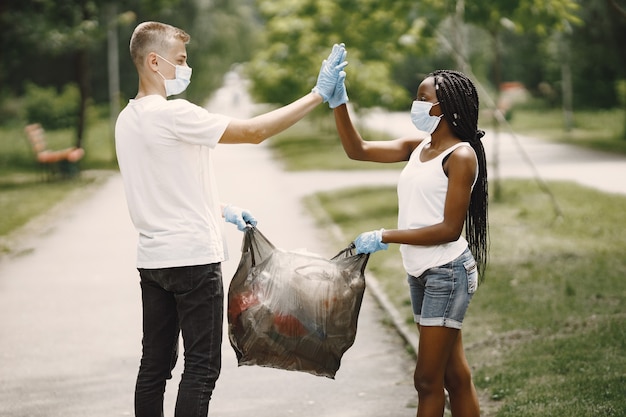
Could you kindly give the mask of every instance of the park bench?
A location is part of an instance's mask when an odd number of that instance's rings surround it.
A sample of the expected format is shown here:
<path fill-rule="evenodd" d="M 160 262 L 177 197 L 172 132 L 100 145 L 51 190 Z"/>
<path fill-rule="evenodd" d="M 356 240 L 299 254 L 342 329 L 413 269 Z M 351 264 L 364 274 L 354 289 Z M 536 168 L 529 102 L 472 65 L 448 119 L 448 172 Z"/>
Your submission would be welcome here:
<path fill-rule="evenodd" d="M 54 150 L 48 149 L 45 137 L 45 132 L 42 126 L 38 123 L 30 124 L 25 127 L 25 132 L 32 150 L 44 176 L 45 181 L 57 177 L 68 178 L 79 174 L 78 162 L 84 157 L 84 152 L 83 148 L 71 147 L 59 150 Z"/>

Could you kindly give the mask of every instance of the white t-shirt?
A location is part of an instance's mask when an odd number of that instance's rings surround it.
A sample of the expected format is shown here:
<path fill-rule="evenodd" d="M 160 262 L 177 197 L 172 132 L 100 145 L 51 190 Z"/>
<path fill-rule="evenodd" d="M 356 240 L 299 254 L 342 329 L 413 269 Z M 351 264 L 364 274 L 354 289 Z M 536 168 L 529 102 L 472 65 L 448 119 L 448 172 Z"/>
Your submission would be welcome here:
<path fill-rule="evenodd" d="M 228 117 L 211 113 L 185 100 L 167 100 L 157 94 L 130 101 L 119 115 L 116 125 L 115 134 L 117 157 L 124 184 L 128 207 L 132 221 L 139 234 L 137 257 L 137 267 L 151 269 L 205 264 L 221 262 L 227 259 L 220 205 L 211 158 L 211 154 L 230 121 Z"/>
<path fill-rule="evenodd" d="M 460 146 L 470 146 L 467 142 L 462 142 L 452 146 L 433 159 L 425 162 L 420 161 L 421 150 L 431 141 L 427 138 L 413 151 L 407 164 L 400 175 L 397 188 L 399 209 L 398 220 L 398 229 L 416 229 L 437 224 L 443 221 L 444 209 L 448 185 L 448 178 L 443 169 L 444 158 Z M 433 267 L 443 265 L 452 261 L 462 254 L 468 246 L 466 239 L 461 235 L 456 241 L 438 245 L 426 246 L 401 244 L 400 249 L 404 267 L 408 274 L 418 277 L 427 270 Z"/>

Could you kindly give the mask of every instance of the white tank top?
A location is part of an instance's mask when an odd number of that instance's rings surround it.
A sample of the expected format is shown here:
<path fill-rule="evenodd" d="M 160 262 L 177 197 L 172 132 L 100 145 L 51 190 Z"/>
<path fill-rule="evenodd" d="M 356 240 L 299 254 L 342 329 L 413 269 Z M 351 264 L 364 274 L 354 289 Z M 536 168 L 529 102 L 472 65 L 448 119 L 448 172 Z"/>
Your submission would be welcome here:
<path fill-rule="evenodd" d="M 472 147 L 465 141 L 452 146 L 433 159 L 423 162 L 419 159 L 422 149 L 431 142 L 430 138 L 425 140 L 413 151 L 407 164 L 400 174 L 397 188 L 399 209 L 398 220 L 398 229 L 416 229 L 440 223 L 443 219 L 445 202 L 448 186 L 448 178 L 443 169 L 443 162 L 446 157 L 460 146 Z M 404 267 L 408 274 L 418 276 L 430 268 L 451 262 L 464 252 L 468 245 L 465 237 L 461 236 L 456 241 L 438 245 L 426 246 L 401 244 L 400 249 Z"/>

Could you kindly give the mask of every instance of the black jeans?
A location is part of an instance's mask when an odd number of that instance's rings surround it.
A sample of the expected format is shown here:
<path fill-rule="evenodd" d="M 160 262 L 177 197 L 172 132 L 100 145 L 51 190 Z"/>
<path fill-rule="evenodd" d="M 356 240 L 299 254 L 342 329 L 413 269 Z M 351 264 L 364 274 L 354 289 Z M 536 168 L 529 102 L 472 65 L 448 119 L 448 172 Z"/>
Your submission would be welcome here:
<path fill-rule="evenodd" d="M 206 265 L 157 269 L 140 269 L 143 310 L 143 351 L 135 389 L 135 416 L 140 417 L 161 417 L 163 413 L 163 403 L 166 381 L 172 377 L 171 373 L 177 361 L 179 332 L 182 332 L 184 352 L 184 369 L 178 390 L 175 417 L 204 417 L 208 415 L 209 402 L 221 369 L 221 353 L 224 298 L 221 263 Z"/>

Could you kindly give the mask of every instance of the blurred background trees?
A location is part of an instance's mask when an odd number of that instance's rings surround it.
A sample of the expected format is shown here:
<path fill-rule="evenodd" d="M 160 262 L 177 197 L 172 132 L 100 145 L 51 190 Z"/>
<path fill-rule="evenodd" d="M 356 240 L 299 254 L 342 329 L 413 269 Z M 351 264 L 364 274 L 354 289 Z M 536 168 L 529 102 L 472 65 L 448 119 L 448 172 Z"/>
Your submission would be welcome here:
<path fill-rule="evenodd" d="M 133 29 L 140 21 L 159 20 L 181 27 L 192 35 L 192 42 L 189 46 L 190 64 L 194 69 L 194 88 L 189 90 L 188 97 L 193 100 L 204 100 L 211 92 L 222 84 L 222 77 L 233 63 L 246 61 L 256 46 L 258 20 L 254 17 L 253 0 L 131 0 L 123 1 L 101 0 L 4 0 L 0 6 L 0 117 L 1 123 L 41 122 L 48 128 L 76 127 L 76 146 L 81 146 L 89 109 L 107 111 L 109 99 L 122 100 L 121 106 L 136 93 L 138 80 L 128 52 L 128 43 Z M 116 74 L 111 74 L 107 50 L 117 50 L 119 66 Z M 111 94 L 108 81 L 119 74 L 119 94 Z M 111 39 L 115 39 L 118 44 L 111 48 Z M 58 114 L 61 109 L 67 110 L 62 116 Z M 114 37 L 108 36 L 112 30 L 116 32 Z M 67 94 L 68 89 L 79 94 Z"/>
<path fill-rule="evenodd" d="M 470 73 L 497 99 L 500 84 L 513 81 L 526 88 L 538 107 L 562 107 L 566 110 L 615 108 L 624 100 L 620 88 L 626 78 L 626 49 L 620 45 L 626 37 L 626 0 L 299 0 L 4 0 L 0 6 L 0 123 L 41 122 L 51 128 L 75 126 L 78 146 L 91 110 L 103 114 L 116 111 L 109 104 L 111 97 L 122 106 L 136 93 L 137 79 L 128 55 L 128 42 L 135 24 L 147 20 L 159 20 L 181 27 L 191 34 L 192 40 L 188 47 L 189 63 L 194 69 L 193 83 L 186 94 L 189 99 L 201 103 L 222 84 L 224 75 L 236 65 L 241 63 L 256 101 L 284 104 L 311 90 L 320 64 L 334 42 L 345 42 L 348 48 L 348 86 L 351 102 L 358 108 L 377 107 L 407 109 L 422 76 L 437 68 L 456 68 Z M 116 51 L 120 64 L 111 66 L 110 50 Z M 110 85 L 116 68 L 119 79 L 112 91 Z"/>

